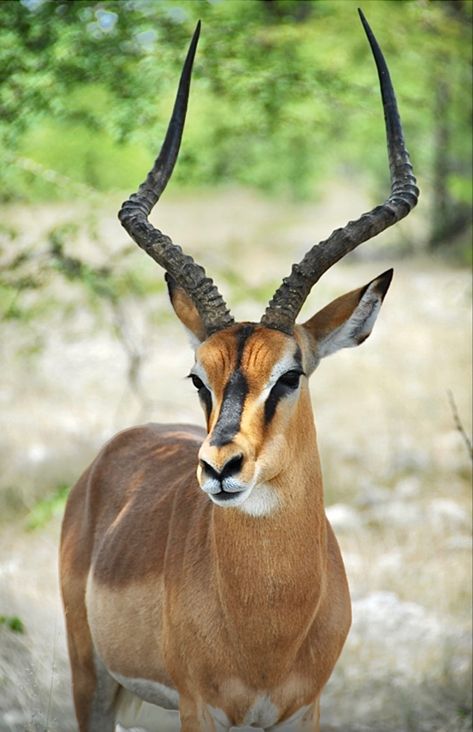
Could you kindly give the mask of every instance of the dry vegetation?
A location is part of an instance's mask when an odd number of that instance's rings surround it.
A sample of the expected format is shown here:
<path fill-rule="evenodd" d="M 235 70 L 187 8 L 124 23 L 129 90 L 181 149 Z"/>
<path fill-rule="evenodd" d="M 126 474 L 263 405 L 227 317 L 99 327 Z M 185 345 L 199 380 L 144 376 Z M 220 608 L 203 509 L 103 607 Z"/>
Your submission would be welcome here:
<path fill-rule="evenodd" d="M 323 729 L 341 732 L 462 732 L 471 729 L 471 555 L 470 457 L 454 420 L 447 392 L 451 389 L 465 432 L 471 436 L 471 283 L 469 273 L 421 258 L 375 262 L 367 258 L 417 232 L 403 226 L 365 247 L 362 257 L 337 266 L 316 288 L 304 310 L 308 314 L 337 295 L 360 285 L 395 263 L 395 279 L 372 337 L 360 349 L 342 352 L 323 363 L 311 381 L 325 477 L 328 512 L 341 543 L 352 590 L 355 623 L 345 650 L 323 699 Z M 46 295 L 61 303 L 27 326 L 4 322 L 2 339 L 0 512 L 4 515 L 0 545 L 0 614 L 22 620 L 23 634 L 0 624 L 0 731 L 41 730 L 74 731 L 62 617 L 56 581 L 56 555 L 60 515 L 47 519 L 38 512 L 37 500 L 53 493 L 56 498 L 42 507 L 46 516 L 62 508 L 60 486 L 74 480 L 103 440 L 118 429 L 144 419 L 203 421 L 191 386 L 184 379 L 192 359 L 183 331 L 169 315 L 160 271 L 139 252 L 130 258 L 130 266 L 148 270 L 160 284 L 143 299 L 127 298 L 124 308 L 128 335 L 140 357 L 141 368 L 135 390 L 129 388 L 124 343 L 113 334 L 110 311 L 90 314 L 76 286 L 54 281 Z M 163 203 L 159 224 L 196 254 L 218 278 L 238 318 L 258 318 L 271 289 L 307 244 L 341 223 L 333 197 L 323 210 L 306 206 L 277 206 L 241 193 L 225 193 L 214 204 L 207 198 Z M 6 217 L 22 230 L 16 246 L 35 246 L 46 231 L 61 220 L 78 217 L 80 206 L 9 210 Z M 82 232 L 70 246 L 101 260 L 126 240 L 110 214 L 118 205 L 107 201 L 107 217 L 96 211 L 97 242 Z M 360 201 L 342 196 L 344 217 L 359 213 Z"/>

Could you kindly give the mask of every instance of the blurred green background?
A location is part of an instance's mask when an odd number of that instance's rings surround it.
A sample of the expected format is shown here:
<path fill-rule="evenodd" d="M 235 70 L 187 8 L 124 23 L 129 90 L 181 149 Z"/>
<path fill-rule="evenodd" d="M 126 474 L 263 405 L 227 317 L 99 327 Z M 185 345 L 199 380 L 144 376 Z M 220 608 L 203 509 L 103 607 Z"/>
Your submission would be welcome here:
<path fill-rule="evenodd" d="M 0 5 L 0 195 L 3 200 L 37 201 L 71 197 L 72 188 L 60 175 L 99 191 L 134 190 L 159 147 L 168 118 L 183 57 L 197 19 L 204 25 L 195 67 L 188 128 L 173 184 L 187 187 L 243 184 L 273 193 L 311 199 L 322 193 L 328 177 L 357 177 L 375 193 L 386 179 L 376 73 L 353 0 L 182 0 L 133 0 L 113 1 L 4 0 Z M 424 193 L 430 194 L 425 237 L 432 246 L 464 237 L 470 221 L 471 187 L 471 39 L 472 3 L 459 0 L 366 0 L 362 6 L 382 45 L 394 78 L 407 139 Z"/>

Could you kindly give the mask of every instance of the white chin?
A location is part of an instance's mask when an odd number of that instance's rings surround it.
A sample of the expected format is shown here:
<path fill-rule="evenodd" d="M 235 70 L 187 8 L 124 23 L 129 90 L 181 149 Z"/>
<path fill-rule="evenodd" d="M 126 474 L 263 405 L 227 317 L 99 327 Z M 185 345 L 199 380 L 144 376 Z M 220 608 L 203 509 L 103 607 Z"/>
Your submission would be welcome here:
<path fill-rule="evenodd" d="M 275 490 L 269 485 L 263 483 L 248 488 L 232 496 L 232 494 L 225 494 L 233 497 L 219 497 L 219 495 L 209 495 L 212 501 L 220 507 L 234 507 L 246 514 L 255 517 L 267 516 L 275 512 L 279 506 L 279 499 Z"/>

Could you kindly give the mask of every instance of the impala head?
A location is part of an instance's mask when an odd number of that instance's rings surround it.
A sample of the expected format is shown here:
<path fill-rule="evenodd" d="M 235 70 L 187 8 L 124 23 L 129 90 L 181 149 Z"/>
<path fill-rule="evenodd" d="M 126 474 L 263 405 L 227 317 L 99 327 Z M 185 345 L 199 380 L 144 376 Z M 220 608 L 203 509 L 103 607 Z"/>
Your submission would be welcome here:
<path fill-rule="evenodd" d="M 171 302 L 176 313 L 190 335 L 195 348 L 195 362 L 190 374 L 206 416 L 208 435 L 200 450 L 198 472 L 199 484 L 215 504 L 241 507 L 253 514 L 266 514 L 279 499 L 276 490 L 279 474 L 303 463 L 304 451 L 313 450 L 315 431 L 306 381 L 322 358 L 340 349 L 361 344 L 370 334 L 392 277 L 391 269 L 362 287 L 340 297 L 299 326 L 295 321 L 311 289 L 324 272 L 351 250 L 407 215 L 417 202 L 418 191 L 404 140 L 395 97 L 386 63 L 370 28 L 360 10 L 360 15 L 377 65 L 385 116 L 387 141 L 391 178 L 391 194 L 384 203 L 332 233 L 327 240 L 313 246 L 276 291 L 259 323 L 235 323 L 220 293 L 205 271 L 167 237 L 149 223 L 148 216 L 168 182 L 177 158 L 185 119 L 192 67 L 200 29 L 198 24 L 185 61 L 173 112 L 162 149 L 146 180 L 121 208 L 120 220 L 135 241 L 165 269 Z"/>
<path fill-rule="evenodd" d="M 303 324 L 294 326 L 291 334 L 256 323 L 232 324 L 206 337 L 200 316 L 185 292 L 173 283 L 169 287 L 171 300 L 176 313 L 190 333 L 195 346 L 195 362 L 190 374 L 205 413 L 208 435 L 200 450 L 198 476 L 202 488 L 216 504 L 229 506 L 244 505 L 249 511 L 263 513 L 270 510 L 277 496 L 269 488 L 282 472 L 304 462 L 304 450 L 314 451 L 314 442 L 310 439 L 314 430 L 307 380 L 322 358 L 342 348 L 358 345 L 369 335 L 392 277 L 391 269 L 364 287 L 340 297 Z M 246 503 L 256 484 L 258 500 Z"/>

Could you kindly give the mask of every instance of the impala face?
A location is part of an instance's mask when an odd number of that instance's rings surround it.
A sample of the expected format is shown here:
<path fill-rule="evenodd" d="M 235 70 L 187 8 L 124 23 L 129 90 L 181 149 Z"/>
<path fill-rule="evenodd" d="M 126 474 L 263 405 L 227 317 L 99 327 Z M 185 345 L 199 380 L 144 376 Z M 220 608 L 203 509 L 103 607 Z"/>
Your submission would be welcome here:
<path fill-rule="evenodd" d="M 307 380 L 322 358 L 342 348 L 355 346 L 363 342 L 371 331 L 392 278 L 392 270 L 388 270 L 370 283 L 335 300 L 302 325 L 295 326 L 293 336 L 255 323 L 233 324 L 207 338 L 198 312 L 184 291 L 168 280 L 170 298 L 176 313 L 190 334 L 195 347 L 195 363 L 189 375 L 198 393 L 206 418 L 208 434 L 200 450 L 197 475 L 201 487 L 215 505 L 238 508 L 252 515 L 266 515 L 284 505 L 286 495 L 279 490 L 279 477 L 286 467 L 301 459 L 307 438 L 315 433 Z"/>
<path fill-rule="evenodd" d="M 215 504 L 222 506 L 242 506 L 251 496 L 253 500 L 247 507 L 247 511 L 264 513 L 276 507 L 277 497 L 269 484 L 281 471 L 287 451 L 287 441 L 285 436 L 290 429 L 297 429 L 297 416 L 301 392 L 307 389 L 301 348 L 295 338 L 254 324 L 239 324 L 216 334 L 200 345 L 196 352 L 196 361 L 190 376 L 198 392 L 207 420 L 208 435 L 199 453 L 198 479 L 201 487 Z"/>

